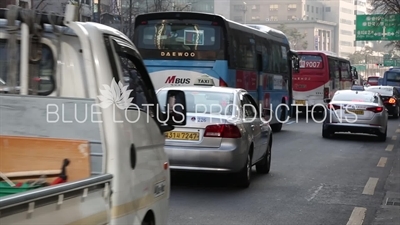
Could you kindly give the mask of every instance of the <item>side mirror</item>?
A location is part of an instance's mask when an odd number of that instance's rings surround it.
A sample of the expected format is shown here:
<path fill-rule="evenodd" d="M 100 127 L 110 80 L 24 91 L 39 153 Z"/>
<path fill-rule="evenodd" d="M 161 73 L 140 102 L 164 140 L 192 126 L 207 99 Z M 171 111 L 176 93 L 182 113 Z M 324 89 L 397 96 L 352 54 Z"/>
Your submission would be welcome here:
<path fill-rule="evenodd" d="M 167 125 L 171 125 L 172 126 L 177 125 L 179 126 L 186 125 L 186 103 L 185 94 L 183 91 L 177 90 L 169 90 L 167 93 L 166 105 L 166 109 Z"/>
<path fill-rule="evenodd" d="M 324 103 L 330 103 L 331 101 L 331 99 L 330 98 L 326 98 L 322 101 L 324 101 Z"/>

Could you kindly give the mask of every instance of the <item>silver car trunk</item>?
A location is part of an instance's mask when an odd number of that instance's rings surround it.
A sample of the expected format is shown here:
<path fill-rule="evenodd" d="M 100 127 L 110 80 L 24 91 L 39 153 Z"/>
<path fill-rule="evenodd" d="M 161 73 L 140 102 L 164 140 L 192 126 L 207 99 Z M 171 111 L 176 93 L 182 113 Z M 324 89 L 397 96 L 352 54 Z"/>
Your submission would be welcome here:
<path fill-rule="evenodd" d="M 367 108 L 374 107 L 379 107 L 379 104 L 375 103 L 365 102 L 343 101 L 334 101 L 329 104 L 335 105 L 340 107 L 340 109 L 335 109 L 334 111 L 337 118 L 343 122 L 349 122 L 353 123 L 357 121 L 358 120 L 371 120 L 376 114 L 375 112 L 368 110 L 367 109 Z"/>
<path fill-rule="evenodd" d="M 229 123 L 229 119 L 232 116 L 219 115 L 196 113 L 187 113 L 187 122 L 185 126 L 176 126 L 174 130 L 169 132 L 166 135 L 166 145 L 175 146 L 191 146 L 195 145 L 201 148 L 214 147 L 220 147 L 222 138 L 218 137 L 204 137 L 205 130 L 208 125 L 225 124 Z"/>

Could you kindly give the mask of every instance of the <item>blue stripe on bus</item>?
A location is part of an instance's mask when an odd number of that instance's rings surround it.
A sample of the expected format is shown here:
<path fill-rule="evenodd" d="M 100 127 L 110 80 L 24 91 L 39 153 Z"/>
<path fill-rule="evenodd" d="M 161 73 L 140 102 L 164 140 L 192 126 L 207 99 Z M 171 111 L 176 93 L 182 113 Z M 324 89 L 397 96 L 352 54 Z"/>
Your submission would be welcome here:
<path fill-rule="evenodd" d="M 208 61 L 190 60 L 143 60 L 149 73 L 166 70 L 187 70 L 194 71 L 207 74 L 217 79 L 222 78 L 226 82 L 229 87 L 237 87 L 236 80 L 236 70 L 232 69 L 228 69 L 228 62 L 225 60 Z M 269 86 L 264 89 L 262 82 L 258 82 L 257 90 L 248 90 L 249 94 L 256 100 L 258 100 L 258 103 L 263 104 L 264 98 L 264 93 L 269 93 L 269 101 L 272 105 L 272 109 L 276 112 L 276 107 L 282 103 L 282 99 L 290 97 L 287 95 L 289 94 L 285 87 L 279 90 L 273 89 L 273 85 L 269 83 Z M 285 114 L 288 115 L 288 110 L 284 107 L 280 107 L 278 110 L 277 115 L 280 115 L 281 111 L 285 109 Z M 287 102 L 285 103 L 289 105 L 291 103 Z"/>

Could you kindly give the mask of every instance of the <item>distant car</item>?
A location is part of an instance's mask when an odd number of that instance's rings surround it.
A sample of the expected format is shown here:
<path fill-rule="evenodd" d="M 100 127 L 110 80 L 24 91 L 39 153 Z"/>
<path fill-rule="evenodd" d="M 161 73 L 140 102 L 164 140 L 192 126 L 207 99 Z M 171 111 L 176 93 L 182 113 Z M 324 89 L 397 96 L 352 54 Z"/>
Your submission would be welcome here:
<path fill-rule="evenodd" d="M 246 90 L 237 88 L 206 86 L 177 86 L 160 88 L 157 92 L 157 96 L 161 104 L 165 104 L 166 94 L 169 90 L 181 90 L 185 92 L 186 103 L 187 107 L 187 124 L 184 126 L 175 126 L 174 130 L 166 133 L 166 138 L 165 149 L 170 161 L 170 167 L 172 171 L 177 170 L 223 173 L 237 173 L 235 180 L 239 185 L 246 188 L 250 185 L 251 171 L 252 166 L 255 165 L 258 173 L 269 174 L 271 163 L 272 131 L 270 126 L 267 122 L 260 119 L 260 114 L 258 104 Z M 255 106 L 253 107 L 244 107 L 244 104 Z M 232 118 L 236 118 L 234 123 L 230 122 Z M 221 105 L 222 111 L 217 108 Z M 246 117 L 249 121 L 243 121 Z M 233 110 L 236 108 L 241 110 Z"/>
<path fill-rule="evenodd" d="M 378 93 L 367 91 L 339 90 L 335 93 L 332 99 L 326 99 L 324 102 L 329 103 L 327 107 L 327 115 L 322 126 L 322 134 L 323 138 L 329 138 L 337 132 L 363 133 L 377 135 L 380 142 L 381 141 L 386 141 L 387 135 L 388 112 Z"/>
<path fill-rule="evenodd" d="M 355 84 L 356 85 L 352 85 L 351 90 L 353 90 L 364 91 L 365 89 L 363 85 L 359 85 Z"/>
<path fill-rule="evenodd" d="M 390 86 L 370 86 L 372 87 L 367 87 L 366 90 L 374 92 L 379 93 L 384 104 L 387 109 L 390 116 L 393 116 L 393 118 L 399 118 L 400 116 L 400 93 L 396 87 Z"/>

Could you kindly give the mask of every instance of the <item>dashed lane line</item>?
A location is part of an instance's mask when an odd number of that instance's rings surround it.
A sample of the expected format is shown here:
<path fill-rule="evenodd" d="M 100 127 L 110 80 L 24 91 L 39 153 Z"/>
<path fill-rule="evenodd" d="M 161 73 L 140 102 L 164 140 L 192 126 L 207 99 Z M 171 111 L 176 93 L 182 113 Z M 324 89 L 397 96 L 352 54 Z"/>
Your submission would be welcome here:
<path fill-rule="evenodd" d="M 400 133 L 400 129 L 396 129 L 396 133 Z"/>
<path fill-rule="evenodd" d="M 387 157 L 381 157 L 377 165 L 377 167 L 385 167 L 387 161 Z"/>
<path fill-rule="evenodd" d="M 351 215 L 346 225 L 362 225 L 365 217 L 366 211 L 368 209 L 361 207 L 355 207 L 353 210 Z"/>
<path fill-rule="evenodd" d="M 373 195 L 379 179 L 380 178 L 376 178 L 370 177 L 367 182 L 362 193 L 362 194 L 369 195 Z"/>
<path fill-rule="evenodd" d="M 392 138 L 392 140 L 397 140 L 397 136 L 395 135 L 393 135 Z"/>
<path fill-rule="evenodd" d="M 394 147 L 394 145 L 393 144 L 389 144 L 386 148 L 385 151 L 392 151 Z"/>

